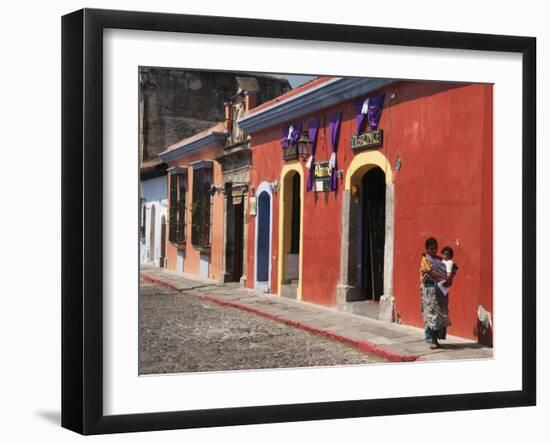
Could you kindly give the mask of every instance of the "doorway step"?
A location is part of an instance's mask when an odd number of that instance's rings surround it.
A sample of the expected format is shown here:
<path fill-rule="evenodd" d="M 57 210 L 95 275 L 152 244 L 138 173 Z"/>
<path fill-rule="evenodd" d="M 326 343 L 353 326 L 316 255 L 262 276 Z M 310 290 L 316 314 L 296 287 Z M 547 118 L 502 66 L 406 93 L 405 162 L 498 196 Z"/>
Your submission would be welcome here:
<path fill-rule="evenodd" d="M 379 310 L 380 304 L 369 300 L 363 300 L 359 301 L 347 302 L 345 306 L 345 311 L 358 315 L 367 317 L 375 319 L 378 319 L 379 314 Z"/>
<path fill-rule="evenodd" d="M 297 300 L 298 280 L 291 280 L 290 284 L 282 284 L 281 287 L 281 296 L 286 298 L 293 299 Z"/>

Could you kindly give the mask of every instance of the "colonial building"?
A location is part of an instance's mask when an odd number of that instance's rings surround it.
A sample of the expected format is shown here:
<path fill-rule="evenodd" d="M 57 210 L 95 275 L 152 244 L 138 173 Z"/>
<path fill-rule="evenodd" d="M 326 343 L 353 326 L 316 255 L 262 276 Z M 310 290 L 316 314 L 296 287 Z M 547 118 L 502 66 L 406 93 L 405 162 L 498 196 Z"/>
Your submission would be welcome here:
<path fill-rule="evenodd" d="M 223 215 L 219 200 L 211 191 L 214 183 L 220 179 L 220 166 L 212 160 L 219 154 L 225 140 L 223 124 L 177 143 L 161 154 L 161 158 L 168 164 L 168 190 L 169 207 L 167 253 L 167 268 L 199 275 L 205 278 L 219 278 L 220 264 L 217 260 L 219 248 L 221 244 L 217 237 L 220 235 L 218 219 Z"/>
<path fill-rule="evenodd" d="M 256 105 L 260 95 L 260 84 L 267 83 L 268 79 L 265 75 L 260 83 L 256 77 L 237 77 L 237 93 L 224 103 L 224 120 L 208 129 L 176 143 L 160 154 L 160 158 L 168 164 L 169 202 L 169 234 L 167 244 L 167 268 L 223 282 L 232 281 L 246 282 L 246 234 L 249 173 L 251 157 L 249 136 L 240 129 L 236 121 Z M 275 78 L 277 92 L 281 84 L 289 83 Z"/>
<path fill-rule="evenodd" d="M 171 267 L 183 269 L 185 256 L 184 245 L 188 238 L 194 237 L 197 247 L 191 250 L 188 259 L 188 271 L 207 275 L 216 268 L 211 261 L 215 261 L 207 244 L 211 242 L 211 235 L 217 233 L 204 224 L 185 225 L 186 211 L 195 211 L 196 218 L 207 213 L 214 214 L 214 209 L 208 210 L 206 200 L 197 202 L 195 207 L 184 209 L 186 195 L 182 190 L 192 182 L 185 181 L 187 164 L 186 160 L 203 158 L 208 162 L 192 166 L 197 176 L 206 183 L 212 178 L 208 175 L 214 172 L 212 150 L 196 155 L 204 146 L 196 143 L 186 146 L 185 141 L 203 130 L 203 135 L 224 118 L 224 100 L 238 90 L 238 94 L 227 105 L 230 111 L 242 112 L 239 103 L 245 89 L 249 89 L 258 103 L 263 103 L 291 89 L 288 80 L 262 74 L 251 74 L 245 78 L 234 72 L 200 71 L 147 67 L 139 67 L 139 116 L 140 188 L 140 263 L 164 267 L 170 250 Z M 175 159 L 179 153 L 186 154 L 182 160 L 185 169 L 172 169 L 171 191 L 180 201 L 180 209 L 173 209 L 169 216 L 167 211 L 168 189 L 166 166 L 158 156 L 159 152 L 164 151 L 168 145 L 173 151 L 167 158 Z M 242 263 L 242 247 L 234 248 L 231 242 L 228 252 L 240 250 L 241 259 L 229 257 L 230 274 L 225 278 L 232 279 L 242 276 L 242 269 L 232 269 L 232 263 Z M 236 141 L 240 135 L 224 129 L 219 141 L 223 147 L 227 133 Z M 168 239 L 168 221 L 170 217 L 173 228 Z M 186 236 L 186 228 L 192 229 L 193 235 Z M 229 163 L 234 164 L 239 154 L 235 151 L 235 159 Z M 223 155 L 222 150 L 214 155 Z M 230 215 L 229 224 L 234 219 Z M 243 211 L 235 210 L 236 215 Z"/>
<path fill-rule="evenodd" d="M 260 106 L 248 109 L 237 123 L 251 139 L 251 163 L 248 188 L 249 210 L 245 209 L 246 243 L 246 287 L 387 320 L 422 327 L 419 288 L 419 262 L 426 238 L 434 235 L 441 246 L 449 245 L 455 250 L 455 261 L 460 267 L 450 294 L 451 334 L 490 342 L 492 331 L 492 112 L 492 85 L 431 82 L 395 81 L 379 79 L 321 77 Z"/>

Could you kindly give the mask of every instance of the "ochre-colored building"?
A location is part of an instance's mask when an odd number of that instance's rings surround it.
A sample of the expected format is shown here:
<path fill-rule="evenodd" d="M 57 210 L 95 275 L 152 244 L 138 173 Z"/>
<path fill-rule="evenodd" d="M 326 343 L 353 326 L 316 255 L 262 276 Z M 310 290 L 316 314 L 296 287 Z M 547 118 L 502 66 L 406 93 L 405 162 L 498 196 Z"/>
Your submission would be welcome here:
<path fill-rule="evenodd" d="M 166 250 L 167 268 L 211 279 L 220 280 L 222 271 L 221 250 L 223 243 L 223 195 L 212 191 L 212 185 L 221 181 L 221 166 L 212 160 L 222 152 L 225 141 L 224 125 L 220 123 L 219 125 L 173 145 L 161 155 L 168 165 L 168 238 Z"/>
<path fill-rule="evenodd" d="M 250 138 L 251 153 L 246 220 L 246 287 L 391 321 L 422 327 L 419 286 L 419 264 L 426 238 L 434 236 L 442 247 L 448 245 L 454 249 L 454 261 L 460 267 L 450 293 L 451 334 L 492 343 L 493 183 L 492 165 L 493 85 L 386 80 L 378 79 L 320 77 L 271 101 L 249 110 L 237 122 Z"/>
<path fill-rule="evenodd" d="M 224 121 L 208 129 L 176 143 L 159 155 L 167 165 L 169 209 L 167 251 L 167 268 L 220 282 L 237 281 L 244 285 L 246 281 L 246 233 L 249 175 L 251 155 L 250 138 L 238 126 L 237 119 L 255 106 L 258 100 L 270 93 L 271 89 L 259 95 L 260 83 L 257 78 L 239 77 L 237 93 L 224 103 Z M 266 76 L 264 84 L 270 79 Z M 281 79 L 273 79 L 280 83 Z"/>

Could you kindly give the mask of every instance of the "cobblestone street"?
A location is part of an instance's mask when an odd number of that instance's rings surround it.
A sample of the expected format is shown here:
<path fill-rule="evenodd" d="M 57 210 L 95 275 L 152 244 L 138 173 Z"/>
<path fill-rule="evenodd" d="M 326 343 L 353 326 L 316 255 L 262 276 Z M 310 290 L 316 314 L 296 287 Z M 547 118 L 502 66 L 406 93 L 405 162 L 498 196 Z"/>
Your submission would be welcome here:
<path fill-rule="evenodd" d="M 357 350 L 348 345 L 315 335 L 305 331 L 242 311 L 222 306 L 199 298 L 204 288 L 190 288 L 181 292 L 142 279 L 140 289 L 140 374 L 146 374 L 253 369 L 378 363 L 386 361 L 375 355 Z"/>

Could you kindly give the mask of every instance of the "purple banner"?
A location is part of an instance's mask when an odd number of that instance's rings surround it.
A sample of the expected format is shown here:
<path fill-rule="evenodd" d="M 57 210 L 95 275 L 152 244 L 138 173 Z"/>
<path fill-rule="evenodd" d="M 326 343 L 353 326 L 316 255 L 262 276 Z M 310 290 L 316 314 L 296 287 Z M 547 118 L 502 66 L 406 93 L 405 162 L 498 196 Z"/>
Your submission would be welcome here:
<path fill-rule="evenodd" d="M 329 125 L 330 141 L 333 153 L 331 157 L 330 164 L 332 171 L 329 189 L 332 190 L 337 190 L 337 170 L 336 155 L 338 144 L 341 122 L 342 116 L 342 112 L 337 112 L 329 115 Z"/>
<path fill-rule="evenodd" d="M 301 134 L 302 122 L 298 121 L 293 123 L 289 125 L 284 126 L 282 130 L 282 136 L 281 143 L 282 149 L 287 149 L 289 145 L 298 141 Z M 289 130 L 292 126 L 292 131 Z"/>
<path fill-rule="evenodd" d="M 310 164 L 308 171 L 307 181 L 306 186 L 307 192 L 311 191 L 313 186 L 314 166 L 314 160 L 316 149 L 316 141 L 320 119 L 319 117 L 312 119 L 308 121 L 308 136 L 312 143 L 311 148 L 311 159 L 309 160 Z"/>
<path fill-rule="evenodd" d="M 284 127 L 283 125 L 282 132 L 281 145 L 282 149 L 287 149 L 289 144 L 288 134 L 290 125 L 285 125 Z"/>
<path fill-rule="evenodd" d="M 356 126 L 356 135 L 360 135 L 365 129 L 365 122 L 368 121 L 369 126 L 374 130 L 378 128 L 382 111 L 385 95 L 385 93 L 381 93 L 372 96 L 362 101 L 353 104 L 353 108 L 355 116 Z"/>
<path fill-rule="evenodd" d="M 303 122 L 299 121 L 298 122 L 294 122 L 291 126 L 293 127 L 292 133 L 290 135 L 291 139 L 291 143 L 296 143 L 300 138 L 302 130 L 302 123 Z"/>
<path fill-rule="evenodd" d="M 355 117 L 355 124 L 356 122 L 355 133 L 356 135 L 360 135 L 364 130 L 364 128 L 366 120 L 367 115 L 362 113 L 363 101 L 365 100 L 353 103 L 353 110 Z"/>

